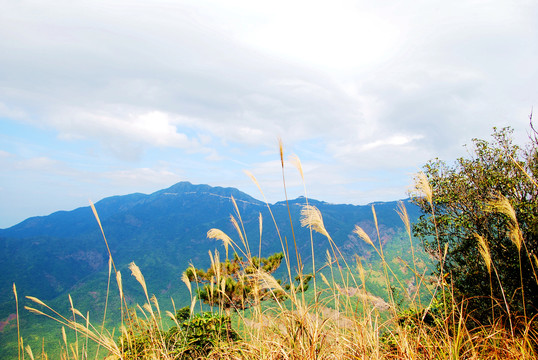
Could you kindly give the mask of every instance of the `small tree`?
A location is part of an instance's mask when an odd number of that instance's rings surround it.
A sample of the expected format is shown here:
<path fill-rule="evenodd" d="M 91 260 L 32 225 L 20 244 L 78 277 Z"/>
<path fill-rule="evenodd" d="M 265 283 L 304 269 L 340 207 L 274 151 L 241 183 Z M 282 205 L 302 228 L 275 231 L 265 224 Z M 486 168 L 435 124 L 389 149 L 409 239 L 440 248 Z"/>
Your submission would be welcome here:
<path fill-rule="evenodd" d="M 437 273 L 450 275 L 446 278 L 456 291 L 456 295 L 469 301 L 469 310 L 473 310 L 473 316 L 483 321 L 492 314 L 490 294 L 497 300 L 498 308 L 508 312 L 529 315 L 538 313 L 538 288 L 535 267 L 538 263 L 538 189 L 535 180 L 538 175 L 538 154 L 536 137 L 532 137 L 527 147 L 523 149 L 512 143 L 510 128 L 494 129 L 492 142 L 473 138 L 474 149 L 469 159 L 460 157 L 452 167 L 437 158 L 429 162 L 423 167 L 433 197 L 418 197 L 414 200 L 424 213 L 414 227 L 415 234 L 424 239 L 425 248 L 439 258 Z M 491 276 L 491 270 L 497 274 Z M 447 252 L 444 258 L 445 245 Z"/>
<path fill-rule="evenodd" d="M 280 280 L 275 280 L 277 286 L 263 286 L 263 282 L 267 280 L 269 275 L 274 273 L 279 267 L 283 258 L 283 253 L 276 253 L 266 258 L 251 257 L 246 261 L 235 252 L 232 260 L 227 259 L 223 262 L 218 262 L 218 252 L 212 259 L 212 266 L 205 271 L 191 267 L 186 270 L 185 274 L 189 281 L 202 284 L 198 291 L 199 299 L 212 306 L 218 306 L 227 310 L 243 310 L 262 301 L 272 298 L 281 299 L 287 296 L 283 290 L 289 289 L 290 285 L 280 286 Z M 302 291 L 307 290 L 311 275 L 303 276 Z"/>

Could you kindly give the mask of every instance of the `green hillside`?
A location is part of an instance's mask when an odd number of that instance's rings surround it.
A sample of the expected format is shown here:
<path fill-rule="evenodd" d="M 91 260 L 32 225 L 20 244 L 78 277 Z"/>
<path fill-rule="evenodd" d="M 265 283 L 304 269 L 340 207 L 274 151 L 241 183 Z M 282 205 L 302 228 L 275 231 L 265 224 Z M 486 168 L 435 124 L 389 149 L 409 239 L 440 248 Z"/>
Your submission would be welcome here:
<path fill-rule="evenodd" d="M 207 238 L 206 232 L 214 227 L 220 229 L 239 242 L 238 235 L 230 221 L 230 214 L 237 216 L 231 197 L 235 199 L 251 248 L 258 249 L 260 244 L 259 215 L 263 217 L 263 232 L 261 238 L 262 256 L 283 250 L 267 205 L 233 188 L 217 188 L 183 182 L 149 195 L 137 194 L 107 198 L 95 204 L 116 266 L 123 276 L 123 291 L 131 306 L 144 303 L 144 295 L 139 285 L 129 274 L 128 264 L 133 261 L 142 269 L 150 293 L 156 295 L 164 309 L 171 309 L 173 300 L 177 307 L 188 305 L 191 297 L 181 279 L 181 273 L 191 264 L 201 268 L 210 266 L 208 252 L 217 249 L 224 255 L 222 243 Z M 30 295 L 41 299 L 54 308 L 69 314 L 69 293 L 80 312 L 90 312 L 93 321 L 101 320 L 105 304 L 108 276 L 108 252 L 98 225 L 89 206 L 67 212 L 58 212 L 45 217 L 31 218 L 11 228 L 0 230 L 0 245 L 4 250 L 0 256 L 0 269 L 3 273 L 0 290 L 0 319 L 7 321 L 13 318 L 15 307 L 12 285 L 16 284 L 20 301 L 20 308 L 31 303 L 23 297 Z M 354 226 L 359 225 L 378 243 L 371 206 L 361 206 L 330 204 L 309 199 L 309 204 L 314 205 L 321 211 L 327 229 L 335 243 L 351 262 L 356 254 L 362 258 L 368 274 L 369 291 L 376 296 L 387 298 L 387 292 L 381 278 L 381 265 L 379 257 L 370 246 L 353 233 Z M 393 259 L 395 272 L 404 281 L 409 281 L 415 277 L 406 265 L 412 263 L 409 239 L 396 211 L 397 202 L 375 204 L 382 244 L 388 257 Z M 280 202 L 270 206 L 282 238 L 291 245 L 294 233 L 298 250 L 306 272 L 312 267 L 312 254 L 309 230 L 300 226 L 300 213 L 306 199 L 299 198 L 289 202 L 294 232 L 292 233 L 286 202 Z M 49 349 L 58 346 L 59 328 L 53 321 L 22 311 L 21 326 L 23 337 L 34 346 L 45 339 Z M 113 277 L 111 283 L 107 319 L 108 326 L 117 325 L 121 319 L 117 285 Z M 16 348 L 16 329 L 12 320 L 1 331 L 0 340 L 4 354 L 13 355 Z M 325 261 L 330 244 L 321 234 L 313 233 L 314 255 L 319 263 Z M 406 201 L 406 206 L 411 218 L 418 218 L 418 209 Z M 421 262 L 427 267 L 428 258 L 422 253 Z M 296 257 L 290 256 L 292 268 L 297 265 Z M 285 272 L 282 266 L 275 276 L 284 276 Z"/>

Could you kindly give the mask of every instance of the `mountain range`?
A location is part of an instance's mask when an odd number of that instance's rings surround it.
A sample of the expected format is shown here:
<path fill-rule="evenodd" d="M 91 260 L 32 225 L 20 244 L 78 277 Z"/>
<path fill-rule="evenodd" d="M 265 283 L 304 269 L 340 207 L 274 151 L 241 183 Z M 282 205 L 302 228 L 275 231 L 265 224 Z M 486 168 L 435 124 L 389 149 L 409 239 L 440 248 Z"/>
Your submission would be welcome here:
<path fill-rule="evenodd" d="M 205 236 L 214 227 L 222 230 L 239 243 L 239 237 L 230 220 L 230 214 L 242 222 L 251 248 L 257 250 L 261 243 L 262 255 L 283 251 L 275 225 L 284 239 L 293 245 L 293 233 L 304 264 L 311 263 L 310 231 L 300 226 L 300 211 L 307 201 L 321 211 L 326 229 L 345 256 L 359 255 L 368 262 L 376 256 L 370 247 L 353 234 L 354 225 L 358 224 L 375 240 L 394 248 L 395 253 L 408 251 L 409 239 L 403 233 L 403 224 L 396 210 L 397 202 L 383 202 L 361 206 L 329 203 L 302 197 L 288 201 L 266 204 L 234 188 L 213 187 L 182 182 L 148 195 L 139 193 L 105 198 L 95 204 L 115 265 L 125 279 L 125 292 L 134 302 L 141 293 L 135 280 L 127 281 L 129 263 L 133 261 L 141 268 L 151 292 L 164 299 L 172 298 L 177 305 L 186 306 L 190 297 L 180 279 L 183 271 L 191 264 L 206 268 L 209 264 L 208 252 L 217 249 L 224 255 L 222 244 Z M 30 218 L 12 227 L 0 231 L 0 345 L 10 342 L 7 337 L 13 330 L 14 298 L 12 286 L 16 284 L 19 298 L 24 304 L 23 295 L 30 295 L 65 308 L 67 303 L 67 294 L 71 294 L 75 302 L 98 312 L 103 306 L 107 285 L 108 263 L 108 251 L 100 229 L 91 209 L 88 205 L 71 211 L 59 211 L 47 216 Z M 328 241 L 322 235 L 314 234 L 314 246 L 316 261 L 324 262 Z M 411 221 L 419 217 L 419 209 L 407 200 L 403 200 Z M 24 315 L 21 319 L 21 326 L 32 327 L 37 320 Z M 372 210 L 374 204 L 382 239 L 377 238 Z M 259 220 L 261 214 L 263 227 L 261 237 Z M 231 197 L 235 200 L 239 211 L 238 216 Z M 275 217 L 273 222 L 269 208 Z"/>

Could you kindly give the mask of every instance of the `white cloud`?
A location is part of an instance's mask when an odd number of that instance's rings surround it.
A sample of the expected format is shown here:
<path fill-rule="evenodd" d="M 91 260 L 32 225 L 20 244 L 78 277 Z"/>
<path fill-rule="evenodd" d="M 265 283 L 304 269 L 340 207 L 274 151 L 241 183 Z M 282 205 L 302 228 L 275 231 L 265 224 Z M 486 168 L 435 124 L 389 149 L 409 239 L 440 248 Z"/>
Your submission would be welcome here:
<path fill-rule="evenodd" d="M 157 187 L 157 188 L 169 186 L 182 180 L 182 178 L 177 174 L 167 169 L 137 168 L 133 169 L 117 170 L 103 173 L 103 177 L 111 181 L 113 186 L 118 187 L 127 186 L 133 188 L 137 188 L 141 189 L 151 187 Z"/>
<path fill-rule="evenodd" d="M 175 120 L 173 116 L 160 111 L 143 112 L 135 110 L 93 113 L 88 113 L 83 109 L 71 109 L 65 113 L 54 116 L 52 124 L 59 132 L 59 138 L 66 140 L 89 139 L 98 139 L 104 147 L 123 159 L 139 159 L 146 147 L 169 147 L 182 149 L 188 152 L 197 153 L 195 152 L 210 153 L 212 149 L 202 146 L 198 140 L 190 138 L 185 134 L 180 132 L 174 122 L 181 122 L 181 120 Z"/>
<path fill-rule="evenodd" d="M 23 110 L 9 107 L 9 106 L 2 102 L 0 102 L 0 118 L 4 117 L 8 118 L 17 119 L 21 119 L 25 117 L 25 113 Z"/>
<path fill-rule="evenodd" d="M 6 151 L 0 150 L 0 159 L 3 159 L 8 158 L 13 156 L 12 154 Z"/>
<path fill-rule="evenodd" d="M 46 156 L 39 156 L 26 158 L 9 152 L 0 150 L 0 156 L 1 166 L 5 174 L 6 180 L 12 173 L 18 176 L 29 176 L 30 178 L 37 173 L 49 176 L 57 176 L 72 177 L 78 172 L 66 163 Z"/>
<path fill-rule="evenodd" d="M 376 141 L 368 143 L 362 146 L 361 147 L 363 151 L 370 150 L 385 146 L 391 146 L 396 147 L 406 145 L 415 140 L 423 139 L 423 136 L 419 135 L 410 136 L 402 135 L 394 135 L 384 139 L 376 140 Z"/>
<path fill-rule="evenodd" d="M 476 0 L 391 2 L 338 0 L 330 2 L 285 1 L 257 2 L 243 0 L 122 1 L 58 1 L 54 6 L 40 1 L 3 2 L 0 17 L 0 117 L 42 132 L 55 131 L 59 137 L 46 143 L 35 133 L 22 144 L 2 148 L 15 157 L 0 156 L 14 163 L 26 159 L 27 169 L 67 168 L 112 175 L 119 182 L 149 184 L 155 176 L 174 181 L 177 177 L 231 186 L 246 184 L 239 170 L 245 167 L 259 173 L 274 194 L 281 194 L 279 168 L 267 157 L 276 150 L 276 137 L 282 137 L 286 146 L 299 154 L 311 177 L 320 184 L 318 194 L 335 185 L 334 197 L 350 192 L 365 200 L 367 194 L 395 193 L 408 172 L 436 155 L 449 160 L 465 154 L 462 145 L 474 137 L 488 138 L 492 126 L 514 125 L 517 137 L 524 138 L 528 114 L 538 99 L 536 61 L 538 51 L 537 5 L 535 1 Z M 182 169 L 159 167 L 158 160 L 181 163 Z M 3 137 L 23 138 L 16 129 Z M 58 156 L 63 145 L 69 148 L 69 156 Z M 299 182 L 290 176 L 291 187 Z"/>
<path fill-rule="evenodd" d="M 251 31 L 239 33 L 239 37 L 250 45 L 268 53 L 291 59 L 307 66 L 318 67 L 337 72 L 355 70 L 365 71 L 369 67 L 390 55 L 397 44 L 399 34 L 389 19 L 376 13 L 364 11 L 358 6 L 347 1 L 320 2 L 302 1 L 291 2 L 279 4 L 286 7 L 286 11 L 281 11 L 270 14 L 260 25 Z"/>

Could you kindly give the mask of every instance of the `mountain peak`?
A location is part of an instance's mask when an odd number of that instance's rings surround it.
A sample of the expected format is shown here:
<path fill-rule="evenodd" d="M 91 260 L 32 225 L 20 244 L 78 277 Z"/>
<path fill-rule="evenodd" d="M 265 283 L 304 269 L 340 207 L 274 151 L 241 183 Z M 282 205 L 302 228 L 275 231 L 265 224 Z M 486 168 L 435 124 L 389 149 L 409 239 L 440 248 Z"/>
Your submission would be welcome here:
<path fill-rule="evenodd" d="M 183 181 L 177 183 L 166 189 L 161 190 L 154 193 L 150 196 L 170 195 L 172 194 L 177 195 L 190 194 L 195 193 L 200 195 L 205 194 L 213 195 L 231 198 L 233 196 L 236 201 L 244 201 L 257 204 L 261 203 L 260 201 L 241 191 L 235 188 L 229 187 L 222 187 L 218 186 L 214 187 L 206 184 L 193 184 L 187 181 Z"/>

